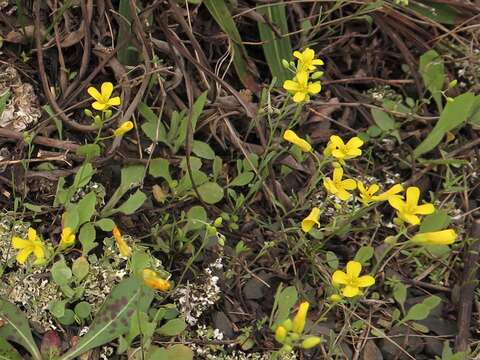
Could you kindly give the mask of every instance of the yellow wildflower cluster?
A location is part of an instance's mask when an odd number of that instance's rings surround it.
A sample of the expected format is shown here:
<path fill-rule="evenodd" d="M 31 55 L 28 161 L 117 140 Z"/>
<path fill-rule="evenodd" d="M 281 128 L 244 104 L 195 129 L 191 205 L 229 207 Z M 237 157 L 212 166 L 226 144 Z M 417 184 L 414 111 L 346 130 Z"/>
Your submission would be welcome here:
<path fill-rule="evenodd" d="M 309 349 L 314 347 L 321 342 L 321 338 L 316 336 L 302 336 L 305 327 L 309 304 L 308 302 L 302 302 L 299 307 L 296 315 L 293 320 L 289 319 L 285 320 L 282 324 L 277 327 L 275 331 L 275 339 L 283 345 L 281 350 L 287 352 L 291 351 L 294 346 L 300 346 L 304 349 Z"/>
<path fill-rule="evenodd" d="M 318 65 L 322 65 L 325 63 L 320 59 L 316 59 L 314 50 L 307 48 L 302 52 L 296 51 L 292 55 L 297 58 L 297 65 L 294 67 L 295 75 L 292 80 L 286 80 L 283 85 L 283 88 L 293 95 L 293 102 L 300 103 L 309 101 L 311 95 L 318 94 L 321 90 L 321 85 L 320 81 L 311 82 L 310 80 L 315 80 L 322 76 L 323 72 L 317 72 L 316 70 Z"/>

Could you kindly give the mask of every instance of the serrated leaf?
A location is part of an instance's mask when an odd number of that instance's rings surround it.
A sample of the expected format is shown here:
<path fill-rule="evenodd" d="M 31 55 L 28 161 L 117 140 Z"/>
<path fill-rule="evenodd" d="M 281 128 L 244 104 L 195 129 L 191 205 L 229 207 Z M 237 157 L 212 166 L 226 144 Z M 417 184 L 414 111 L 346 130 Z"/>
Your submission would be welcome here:
<path fill-rule="evenodd" d="M 71 360 L 91 349 L 101 346 L 111 341 L 128 332 L 130 324 L 130 320 L 137 306 L 142 293 L 142 289 L 138 280 L 134 278 L 129 278 L 124 280 L 117 285 L 113 289 L 98 312 L 96 317 L 90 326 L 89 330 L 69 352 L 61 357 L 61 360 Z"/>
<path fill-rule="evenodd" d="M 24 347 L 32 356 L 36 360 L 42 360 L 42 357 L 32 335 L 28 321 L 23 313 L 15 306 L 0 296 L 0 317 L 4 323 L 0 328 L 0 337 L 9 341 L 14 342 Z"/>

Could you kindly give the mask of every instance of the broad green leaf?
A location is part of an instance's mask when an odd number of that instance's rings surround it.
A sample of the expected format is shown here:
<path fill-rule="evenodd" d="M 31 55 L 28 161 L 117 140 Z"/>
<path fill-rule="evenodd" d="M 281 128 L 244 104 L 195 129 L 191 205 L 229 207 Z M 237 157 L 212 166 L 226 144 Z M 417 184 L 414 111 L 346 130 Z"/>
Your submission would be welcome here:
<path fill-rule="evenodd" d="M 83 301 L 78 303 L 77 303 L 74 308 L 74 311 L 77 316 L 82 319 L 88 319 L 91 313 L 92 308 L 90 304 L 87 302 Z"/>
<path fill-rule="evenodd" d="M 471 115 L 475 101 L 475 94 L 468 92 L 456 97 L 453 102 L 448 102 L 441 114 L 440 118 L 425 140 L 414 150 L 414 155 L 417 159 L 421 155 L 434 149 L 441 141 L 445 134 L 464 123 L 468 118 Z"/>
<path fill-rule="evenodd" d="M 438 109 L 441 110 L 442 108 L 442 97 L 440 92 L 442 91 L 445 78 L 444 62 L 440 55 L 434 50 L 429 50 L 420 57 L 419 71 L 423 79 L 426 88 L 429 90 L 437 104 Z"/>
<path fill-rule="evenodd" d="M 327 251 L 326 254 L 326 262 L 328 266 L 332 269 L 337 270 L 338 268 L 339 262 L 338 258 L 335 253 L 331 251 Z"/>
<path fill-rule="evenodd" d="M 423 320 L 427 318 L 429 314 L 431 309 L 426 305 L 422 303 L 418 303 L 420 304 L 416 304 L 409 309 L 406 316 L 405 317 L 402 322 L 405 322 L 411 320 L 417 321 L 419 320 Z"/>
<path fill-rule="evenodd" d="M 74 276 L 77 283 L 84 279 L 88 274 L 90 266 L 88 261 L 86 257 L 82 256 L 74 260 L 72 266 L 72 272 Z"/>
<path fill-rule="evenodd" d="M 114 211 L 106 214 L 106 215 L 110 215 L 114 213 L 120 212 L 126 215 L 130 215 L 134 213 L 135 211 L 141 207 L 147 198 L 145 194 L 141 191 L 137 190 L 134 194 L 130 195 L 128 199 L 120 206 L 116 209 L 112 210 Z"/>
<path fill-rule="evenodd" d="M 215 154 L 214 150 L 210 147 L 210 145 L 202 141 L 194 140 L 193 143 L 192 148 L 192 152 L 197 156 L 204 159 L 210 160 L 214 160 L 215 158 Z"/>
<path fill-rule="evenodd" d="M 401 282 L 396 282 L 393 288 L 393 296 L 395 300 L 399 303 L 402 308 L 402 310 L 407 297 L 407 287 Z"/>
<path fill-rule="evenodd" d="M 184 319 L 182 318 L 177 318 L 175 319 L 170 320 L 165 324 L 163 325 L 156 331 L 160 334 L 164 336 L 169 336 L 171 337 L 176 336 L 180 334 L 186 329 L 187 325 Z"/>
<path fill-rule="evenodd" d="M 60 323 L 66 326 L 71 325 L 75 322 L 75 315 L 74 311 L 70 309 L 66 309 L 65 312 L 64 316 L 58 319 Z"/>
<path fill-rule="evenodd" d="M 74 233 L 75 232 L 77 231 L 79 224 L 79 215 L 78 211 L 77 206 L 73 206 L 64 214 L 63 219 L 63 228 L 67 228 L 68 227 L 72 229 Z"/>
<path fill-rule="evenodd" d="M 76 207 L 77 207 L 78 214 L 79 216 L 79 220 L 78 225 L 80 226 L 89 221 L 93 215 L 95 211 L 95 207 L 97 198 L 96 199 L 96 195 L 93 191 L 89 193 L 79 201 Z"/>
<path fill-rule="evenodd" d="M 205 222 L 207 222 L 207 213 L 205 209 L 201 206 L 197 205 L 198 206 L 194 206 L 188 210 L 187 214 L 187 218 L 188 222 L 187 224 L 186 231 L 199 229 L 203 227 Z"/>
<path fill-rule="evenodd" d="M 368 262 L 372 257 L 374 253 L 374 248 L 371 246 L 363 246 L 358 249 L 358 250 L 355 256 L 354 260 L 359 262 L 363 265 L 366 265 Z"/>
<path fill-rule="evenodd" d="M 151 110 L 149 106 L 142 102 L 140 102 L 137 108 L 146 121 L 141 126 L 142 129 L 146 136 L 153 142 L 162 142 L 169 146 L 170 145 L 167 139 L 167 134 L 166 129 L 163 123 L 155 113 Z"/>
<path fill-rule="evenodd" d="M 95 226 L 99 227 L 102 231 L 109 232 L 111 232 L 115 226 L 115 222 L 112 220 L 108 218 L 104 218 L 95 222 Z"/>
<path fill-rule="evenodd" d="M 57 318 L 62 318 L 65 314 L 67 300 L 55 300 L 51 302 L 50 302 L 48 306 L 48 310 Z"/>
<path fill-rule="evenodd" d="M 130 320 L 137 306 L 142 293 L 142 289 L 139 282 L 136 278 L 128 278 L 119 283 L 111 292 L 98 312 L 96 317 L 90 326 L 89 330 L 69 352 L 61 357 L 61 360 L 71 360 L 91 349 L 101 346 L 111 341 L 128 332 L 130 324 Z"/>
<path fill-rule="evenodd" d="M 276 305 L 275 322 L 273 328 L 280 324 L 289 317 L 292 308 L 298 300 L 298 292 L 294 286 L 289 286 L 291 287 L 287 287 L 276 294 L 275 299 Z"/>
<path fill-rule="evenodd" d="M 79 236 L 79 240 L 82 245 L 82 252 L 83 256 L 85 256 L 93 249 L 98 245 L 95 241 L 96 237 L 96 232 L 94 226 L 90 223 L 85 223 L 80 229 Z"/>
<path fill-rule="evenodd" d="M 172 180 L 169 168 L 169 162 L 167 159 L 159 158 L 155 158 L 157 159 L 152 159 L 149 166 L 149 174 L 154 177 L 159 177 L 165 179 L 169 184 Z"/>
<path fill-rule="evenodd" d="M 387 133 L 397 128 L 397 124 L 393 118 L 391 118 L 389 114 L 379 109 L 373 108 L 372 107 L 371 112 L 372 116 L 375 122 L 381 130 L 382 130 Z"/>
<path fill-rule="evenodd" d="M 439 209 L 434 213 L 427 216 L 423 219 L 418 232 L 420 233 L 438 231 L 445 229 L 448 227 L 452 220 L 448 213 L 444 210 Z"/>
<path fill-rule="evenodd" d="M 191 126 L 192 136 L 195 132 L 196 126 L 205 105 L 207 98 L 207 92 L 204 92 L 197 98 L 193 105 L 189 116 L 183 116 L 178 132 L 178 136 L 175 140 L 174 145 L 174 153 L 182 146 L 186 145 L 187 134 L 188 126 L 189 122 L 191 122 Z"/>
<path fill-rule="evenodd" d="M 433 295 L 432 295 L 423 300 L 423 302 L 421 302 L 431 309 L 433 309 L 438 306 L 441 302 L 441 298 L 437 296 Z"/>
<path fill-rule="evenodd" d="M 85 162 L 89 162 L 100 155 L 101 151 L 100 146 L 97 144 L 85 144 L 76 149 L 76 155 L 85 157 Z"/>
<path fill-rule="evenodd" d="M 434 21 L 439 23 L 451 25 L 455 24 L 461 20 L 460 14 L 452 7 L 447 4 L 436 3 L 427 1 L 417 2 L 409 2 L 409 7 L 420 14 L 429 18 Z"/>
<path fill-rule="evenodd" d="M 2 320 L 3 324 L 0 328 L 0 338 L 16 343 L 24 347 L 31 354 L 33 359 L 38 360 L 42 360 L 42 357 L 32 335 L 28 321 L 22 312 L 15 306 L 0 296 L 0 317 Z"/>
<path fill-rule="evenodd" d="M 257 9 L 257 11 L 267 19 L 269 23 L 258 22 L 259 33 L 265 57 L 271 73 L 277 80 L 277 85 L 281 85 L 284 81 L 292 78 L 292 74 L 282 66 L 282 59 L 289 61 L 292 57 L 292 48 L 289 36 L 279 37 L 272 29 L 272 25 L 278 31 L 279 35 L 284 35 L 288 34 L 288 25 L 286 15 L 285 4 L 280 2 L 279 3 L 273 4 Z"/>
<path fill-rule="evenodd" d="M 171 360 L 193 360 L 194 353 L 193 352 L 190 348 L 185 345 L 181 344 L 175 344 L 167 349 L 168 355 L 168 359 Z"/>
<path fill-rule="evenodd" d="M 120 0 L 119 5 L 118 11 L 120 15 L 118 20 L 119 22 L 119 30 L 117 38 L 117 42 L 121 42 L 132 32 L 131 25 L 133 22 L 129 0 Z M 130 40 L 126 45 L 118 50 L 117 59 L 124 65 L 136 65 L 138 62 L 138 52 Z"/>
<path fill-rule="evenodd" d="M 217 183 L 211 182 L 207 182 L 197 187 L 197 189 L 203 201 L 207 203 L 208 204 L 213 204 L 217 203 L 222 200 L 224 195 L 224 191 L 222 187 L 220 187 Z"/>
<path fill-rule="evenodd" d="M 243 186 L 247 185 L 251 183 L 255 176 L 254 172 L 247 171 L 240 174 L 232 180 L 230 184 L 228 185 L 231 187 L 239 186 Z"/>
<path fill-rule="evenodd" d="M 77 173 L 75 174 L 74 181 L 72 187 L 74 191 L 88 184 L 90 181 L 95 172 L 91 164 L 89 163 L 85 163 L 79 168 Z"/>
<path fill-rule="evenodd" d="M 1 337 L 0 338 L 0 360 L 21 360 L 23 359 L 17 351 L 5 338 Z M 1 116 L 1 111 L 0 114 Z"/>
<path fill-rule="evenodd" d="M 227 35 L 232 46 L 233 58 L 234 67 L 240 80 L 245 87 L 253 92 L 257 92 L 258 86 L 255 81 L 249 70 L 249 68 L 254 66 L 248 58 L 246 50 L 244 46 L 239 32 L 228 8 L 225 0 L 204 0 L 203 2 L 212 16 L 220 27 Z"/>
<path fill-rule="evenodd" d="M 51 270 L 52 278 L 55 283 L 60 286 L 67 285 L 70 283 L 72 276 L 72 272 L 65 262 L 66 261 L 62 258 L 53 264 Z"/>
<path fill-rule="evenodd" d="M 7 91 L 7 92 L 0 96 L 0 118 L 2 114 L 10 97 L 10 91 Z"/>

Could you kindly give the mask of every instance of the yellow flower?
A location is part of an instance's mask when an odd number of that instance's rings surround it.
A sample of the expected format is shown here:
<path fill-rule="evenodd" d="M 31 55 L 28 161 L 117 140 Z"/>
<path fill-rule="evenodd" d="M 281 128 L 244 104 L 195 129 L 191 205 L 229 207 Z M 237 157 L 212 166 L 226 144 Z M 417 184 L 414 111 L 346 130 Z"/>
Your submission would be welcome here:
<path fill-rule="evenodd" d="M 425 215 L 432 214 L 435 210 L 433 204 L 429 203 L 418 205 L 420 194 L 420 189 L 417 187 L 409 187 L 406 191 L 406 199 L 405 201 L 398 196 L 391 196 L 388 200 L 390 204 L 393 208 L 397 210 L 397 215 L 399 219 L 413 225 L 418 225 L 420 222 L 420 218 L 416 215 Z"/>
<path fill-rule="evenodd" d="M 360 148 L 364 142 L 360 138 L 356 137 L 351 138 L 346 144 L 343 141 L 340 137 L 336 135 L 332 135 L 324 151 L 324 156 L 332 156 L 338 159 L 342 162 L 345 160 L 353 158 L 360 156 L 362 152 Z"/>
<path fill-rule="evenodd" d="M 59 245 L 61 249 L 64 249 L 74 244 L 75 242 L 75 234 L 71 228 L 70 227 L 66 227 L 62 229 L 61 239 Z"/>
<path fill-rule="evenodd" d="M 143 272 L 143 280 L 145 285 L 153 289 L 157 290 L 164 291 L 164 292 L 170 290 L 171 286 L 170 282 L 158 276 L 156 272 L 152 270 L 148 269 L 144 269 Z"/>
<path fill-rule="evenodd" d="M 354 297 L 362 293 L 360 289 L 371 286 L 375 284 L 375 278 L 369 275 L 360 276 L 361 271 L 362 267 L 361 263 L 354 261 L 348 261 L 346 268 L 346 273 L 340 270 L 335 271 L 332 276 L 332 283 L 343 286 L 342 295 L 348 298 Z"/>
<path fill-rule="evenodd" d="M 379 191 L 380 188 L 378 184 L 374 184 L 370 185 L 367 190 L 361 181 L 357 181 L 357 187 L 360 193 L 360 201 L 366 206 L 367 206 L 372 202 L 377 201 L 379 200 L 375 200 L 374 194 Z"/>
<path fill-rule="evenodd" d="M 314 336 L 312 336 L 307 338 L 302 342 L 301 347 L 304 349 L 309 349 L 314 347 L 320 343 L 322 339 L 320 337 Z"/>
<path fill-rule="evenodd" d="M 340 199 L 344 201 L 348 200 L 351 194 L 346 190 L 354 190 L 357 185 L 354 179 L 350 179 L 342 180 L 343 174 L 343 168 L 339 167 L 333 170 L 333 174 L 332 179 L 325 177 L 323 183 L 324 181 L 324 186 L 328 192 L 334 195 Z"/>
<path fill-rule="evenodd" d="M 306 319 L 309 306 L 309 303 L 305 301 L 301 303 L 292 323 L 292 331 L 295 333 L 300 335 L 303 331 L 306 323 Z"/>
<path fill-rule="evenodd" d="M 320 59 L 315 59 L 315 51 L 309 48 L 306 48 L 303 52 L 295 51 L 294 50 L 293 56 L 297 58 L 298 60 L 297 72 L 303 71 L 312 72 L 316 70 L 316 66 L 319 65 L 324 65 L 324 62 Z"/>
<path fill-rule="evenodd" d="M 303 230 L 306 234 L 307 233 L 312 229 L 315 224 L 319 227 L 320 225 L 319 221 L 320 213 L 320 209 L 316 207 L 314 207 L 308 216 L 302 220 L 301 224 L 302 232 Z"/>
<path fill-rule="evenodd" d="M 36 258 L 34 264 L 37 265 L 41 264 L 45 262 L 45 247 L 42 241 L 38 238 L 36 230 L 32 228 L 28 228 L 28 234 L 27 239 L 22 239 L 18 237 L 12 237 L 12 244 L 13 248 L 21 250 L 17 253 L 16 259 L 20 264 L 24 264 L 29 256 L 32 252 Z"/>
<path fill-rule="evenodd" d="M 279 326 L 278 326 L 275 332 L 275 338 L 279 343 L 283 343 L 285 340 L 288 332 L 287 332 L 286 328 L 281 325 Z"/>
<path fill-rule="evenodd" d="M 283 85 L 284 89 L 285 89 L 291 93 L 294 94 L 293 99 L 294 102 L 298 103 L 310 100 L 310 95 L 318 94 L 321 90 L 321 84 L 319 81 L 315 82 L 309 82 L 309 77 L 308 73 L 304 71 L 298 72 L 293 80 L 286 80 Z"/>
<path fill-rule="evenodd" d="M 114 131 L 114 136 L 117 137 L 121 136 L 133 129 L 134 125 L 132 121 L 126 121 L 119 127 L 115 130 Z"/>
<path fill-rule="evenodd" d="M 402 195 L 398 195 L 399 193 L 404 191 L 403 185 L 399 184 L 395 184 L 388 190 L 382 193 L 377 196 L 372 197 L 374 201 L 385 201 L 392 197 L 397 197 L 401 199 L 402 199 Z"/>
<path fill-rule="evenodd" d="M 127 257 L 131 256 L 132 249 L 131 251 L 131 249 L 123 238 L 121 233 L 117 226 L 116 226 L 112 229 L 112 233 L 115 239 L 118 248 L 121 255 L 125 257 Z"/>
<path fill-rule="evenodd" d="M 312 147 L 308 142 L 297 135 L 294 131 L 290 130 L 286 130 L 283 135 L 284 140 L 285 140 L 298 146 L 302 151 L 306 152 L 310 152 L 312 151 Z"/>
<path fill-rule="evenodd" d="M 92 103 L 92 106 L 95 110 L 104 111 L 113 106 L 118 106 L 121 102 L 120 97 L 116 96 L 117 97 L 111 97 L 114 88 L 112 82 L 104 82 L 101 86 L 101 93 L 94 87 L 89 87 L 87 90 L 88 94 L 96 100 L 96 101 Z"/>
<path fill-rule="evenodd" d="M 423 245 L 449 245 L 454 243 L 457 236 L 456 232 L 452 229 L 446 229 L 448 230 L 436 231 L 432 232 L 418 233 L 410 239 L 411 242 L 416 244 Z"/>

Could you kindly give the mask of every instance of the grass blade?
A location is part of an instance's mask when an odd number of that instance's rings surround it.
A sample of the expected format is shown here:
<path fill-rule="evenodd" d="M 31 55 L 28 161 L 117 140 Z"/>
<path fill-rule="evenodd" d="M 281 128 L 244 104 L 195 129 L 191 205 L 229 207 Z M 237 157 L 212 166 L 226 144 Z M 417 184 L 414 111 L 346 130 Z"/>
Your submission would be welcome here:
<path fill-rule="evenodd" d="M 289 37 L 280 37 L 274 32 L 269 24 L 258 22 L 259 33 L 263 44 L 263 50 L 272 75 L 272 76 L 277 78 L 277 85 L 282 83 L 286 80 L 291 78 L 289 71 L 282 66 L 282 59 L 290 60 L 292 53 L 292 49 L 291 42 Z M 286 15 L 285 6 L 282 2 L 258 9 L 259 14 L 260 13 L 269 21 L 271 25 L 276 27 L 281 35 L 284 35 L 288 33 L 288 27 Z"/>
<path fill-rule="evenodd" d="M 224 0 L 204 0 L 204 3 L 210 13 L 222 30 L 227 34 L 232 46 L 234 67 L 240 80 L 245 87 L 253 92 L 258 92 L 259 87 L 249 69 L 254 67 L 253 63 L 249 61 L 247 53 L 242 41 L 241 37 L 229 10 Z"/>

